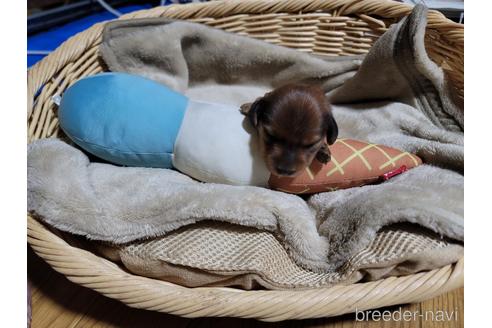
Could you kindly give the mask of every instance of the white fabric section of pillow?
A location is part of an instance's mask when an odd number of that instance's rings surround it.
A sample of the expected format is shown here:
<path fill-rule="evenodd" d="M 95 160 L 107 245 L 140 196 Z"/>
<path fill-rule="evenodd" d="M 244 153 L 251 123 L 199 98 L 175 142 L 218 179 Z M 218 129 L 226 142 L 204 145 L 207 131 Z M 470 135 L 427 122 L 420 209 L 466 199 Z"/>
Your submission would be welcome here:
<path fill-rule="evenodd" d="M 258 145 L 258 136 L 244 116 L 240 112 L 238 107 L 194 101 L 190 101 L 175 143 L 173 162 L 174 167 L 180 171 L 200 181 L 207 182 L 241 185 L 267 186 L 270 174 L 261 155 Z"/>

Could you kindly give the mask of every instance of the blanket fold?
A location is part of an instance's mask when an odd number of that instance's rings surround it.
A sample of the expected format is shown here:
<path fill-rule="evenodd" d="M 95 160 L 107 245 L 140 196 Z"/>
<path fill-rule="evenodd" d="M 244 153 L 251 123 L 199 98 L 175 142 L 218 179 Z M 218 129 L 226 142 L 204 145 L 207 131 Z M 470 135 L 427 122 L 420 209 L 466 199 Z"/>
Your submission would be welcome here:
<path fill-rule="evenodd" d="M 334 114 L 339 126 L 341 137 L 365 140 L 414 152 L 428 163 L 381 184 L 317 194 L 306 201 L 299 197 L 256 187 L 242 187 L 199 183 L 178 172 L 164 169 L 126 168 L 91 162 L 82 152 L 56 139 L 36 141 L 28 146 L 28 210 L 46 222 L 62 230 L 86 236 L 90 239 L 122 243 L 163 235 L 178 228 L 204 220 L 223 221 L 273 232 L 298 265 L 313 271 L 325 272 L 337 269 L 352 256 L 369 245 L 381 227 L 400 222 L 416 223 L 441 235 L 463 241 L 463 110 L 450 93 L 444 74 L 427 56 L 423 41 L 426 23 L 426 8 L 417 5 L 409 17 L 394 25 L 378 40 L 366 57 L 322 58 L 213 29 L 197 24 L 163 19 L 120 21 L 109 23 L 104 31 L 101 55 L 111 70 L 139 74 L 160 82 L 197 100 L 226 103 L 239 107 L 281 84 L 292 81 L 321 84 L 334 106 Z"/>
<path fill-rule="evenodd" d="M 464 131 L 463 104 L 455 96 L 450 88 L 442 70 L 428 57 L 424 41 L 426 24 L 427 8 L 418 4 L 410 15 L 384 33 L 371 49 L 369 54 L 353 79 L 348 80 L 344 85 L 333 92 L 330 97 L 334 103 L 347 103 L 389 100 L 405 103 L 418 109 L 437 127 L 451 131 Z"/>

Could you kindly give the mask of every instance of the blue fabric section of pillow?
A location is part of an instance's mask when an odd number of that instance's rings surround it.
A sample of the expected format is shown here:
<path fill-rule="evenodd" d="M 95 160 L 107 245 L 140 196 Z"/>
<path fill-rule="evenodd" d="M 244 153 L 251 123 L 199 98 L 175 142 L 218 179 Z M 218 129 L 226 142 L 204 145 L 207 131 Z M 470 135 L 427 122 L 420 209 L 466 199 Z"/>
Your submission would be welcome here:
<path fill-rule="evenodd" d="M 61 128 L 73 141 L 85 150 L 97 156 L 113 163 L 129 166 L 172 168 L 172 155 L 176 138 L 188 105 L 188 98 L 154 81 L 139 76 L 122 73 L 103 73 L 79 80 L 64 93 L 59 108 L 59 120 Z"/>

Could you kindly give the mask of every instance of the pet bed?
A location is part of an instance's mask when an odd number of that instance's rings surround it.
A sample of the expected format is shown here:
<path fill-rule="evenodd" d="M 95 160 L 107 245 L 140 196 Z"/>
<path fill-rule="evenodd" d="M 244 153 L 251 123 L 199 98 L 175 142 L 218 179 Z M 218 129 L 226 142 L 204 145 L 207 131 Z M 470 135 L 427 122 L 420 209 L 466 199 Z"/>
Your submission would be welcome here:
<path fill-rule="evenodd" d="M 66 236 L 55 234 L 32 218 L 28 216 L 28 239 L 34 250 L 57 270 L 63 273 L 71 280 L 122 301 L 131 306 L 172 313 L 189 317 L 206 316 L 225 316 L 252 317 L 270 321 L 294 318 L 306 318 L 335 315 L 352 311 L 421 300 L 462 285 L 463 260 L 439 269 L 396 278 L 388 278 L 373 282 L 304 291 L 243 291 L 226 288 L 188 288 L 152 279 L 131 275 L 116 265 L 92 253 L 68 243 Z M 177 7 L 161 8 L 134 13 L 124 18 L 165 17 L 191 20 L 275 43 L 321 54 L 339 54 L 344 55 L 365 53 L 373 42 L 389 25 L 410 12 L 411 7 L 391 2 L 369 1 L 347 1 L 324 3 L 310 2 L 261 1 L 235 2 L 231 1 Z M 58 135 L 58 126 L 51 96 L 59 93 L 81 77 L 90 75 L 106 70 L 98 58 L 97 52 L 103 25 L 97 25 L 87 31 L 74 37 L 29 71 L 28 87 L 29 141 Z M 433 60 L 444 68 L 453 83 L 457 94 L 462 97 L 462 80 L 463 33 L 462 26 L 446 20 L 438 13 L 430 12 L 427 34 L 427 49 Z"/>

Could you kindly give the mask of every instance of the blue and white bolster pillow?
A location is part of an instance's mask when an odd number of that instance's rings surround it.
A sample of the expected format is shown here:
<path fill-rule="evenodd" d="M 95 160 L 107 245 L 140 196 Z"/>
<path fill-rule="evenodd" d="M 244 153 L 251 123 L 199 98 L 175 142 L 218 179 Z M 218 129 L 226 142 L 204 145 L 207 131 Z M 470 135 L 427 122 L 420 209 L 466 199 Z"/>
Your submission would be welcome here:
<path fill-rule="evenodd" d="M 60 126 L 70 139 L 86 151 L 110 162 L 126 166 L 165 168 L 174 168 L 200 181 L 241 185 L 267 186 L 269 173 L 259 152 L 256 134 L 251 131 L 238 107 L 195 101 L 156 82 L 139 76 L 122 73 L 103 73 L 79 80 L 63 94 L 59 108 L 59 118 Z"/>

